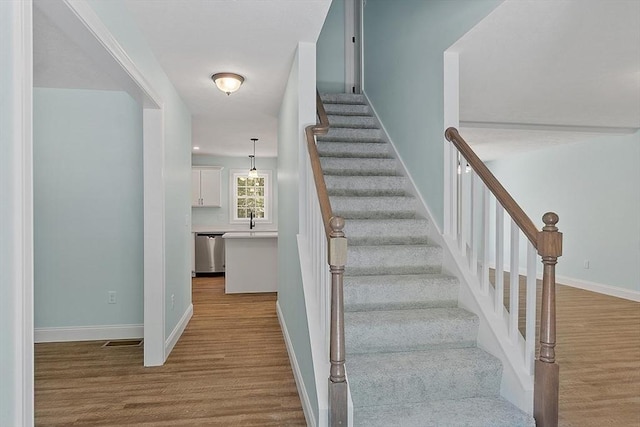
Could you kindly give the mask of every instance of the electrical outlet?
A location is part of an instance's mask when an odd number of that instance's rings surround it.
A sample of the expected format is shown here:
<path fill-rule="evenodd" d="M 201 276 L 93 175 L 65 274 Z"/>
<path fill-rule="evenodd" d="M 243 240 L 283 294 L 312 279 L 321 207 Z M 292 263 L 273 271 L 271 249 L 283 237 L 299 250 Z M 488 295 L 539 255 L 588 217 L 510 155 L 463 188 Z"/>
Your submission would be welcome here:
<path fill-rule="evenodd" d="M 171 309 L 174 310 L 175 308 L 175 294 L 172 294 L 171 297 Z"/>
<path fill-rule="evenodd" d="M 108 291 L 108 304 L 116 304 L 117 302 L 116 295 L 116 291 Z"/>
<path fill-rule="evenodd" d="M 590 267 L 590 262 L 589 260 L 585 260 L 583 265 L 584 269 L 589 269 Z"/>

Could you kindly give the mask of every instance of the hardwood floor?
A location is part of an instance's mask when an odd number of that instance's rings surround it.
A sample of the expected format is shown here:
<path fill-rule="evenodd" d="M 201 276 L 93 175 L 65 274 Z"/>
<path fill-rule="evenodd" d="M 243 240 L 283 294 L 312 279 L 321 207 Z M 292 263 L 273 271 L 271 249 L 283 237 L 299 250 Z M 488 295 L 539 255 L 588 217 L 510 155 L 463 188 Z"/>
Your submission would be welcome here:
<path fill-rule="evenodd" d="M 101 348 L 102 342 L 36 344 L 36 426 L 103 425 L 110 426 L 304 426 L 305 422 L 275 311 L 275 294 L 224 295 L 222 278 L 198 278 L 193 281 L 194 316 L 164 367 L 142 368 L 142 349 L 138 347 Z M 640 303 L 619 299 L 561 285 L 557 287 L 557 359 L 560 366 L 560 425 L 573 427 L 640 426 Z"/>
<path fill-rule="evenodd" d="M 556 360 L 560 367 L 559 424 L 564 427 L 601 427 L 605 426 L 628 427 L 640 427 L 640 303 L 600 294 L 562 285 L 556 285 L 557 331 Z M 525 278 L 520 276 L 520 308 L 525 306 Z M 538 280 L 536 328 L 539 331 L 541 284 Z M 505 306 L 509 307 L 509 276 L 505 273 Z M 520 309 L 519 328 L 524 335 L 524 310 Z M 493 271 L 490 271 L 490 282 L 494 283 Z"/>
<path fill-rule="evenodd" d="M 103 342 L 55 343 L 37 344 L 35 350 L 35 413 L 37 426 L 128 426 L 302 426 L 306 425 L 284 342 L 275 312 L 276 293 L 225 295 L 223 277 L 193 279 L 194 316 L 163 367 L 143 368 L 142 347 L 101 347 Z"/>

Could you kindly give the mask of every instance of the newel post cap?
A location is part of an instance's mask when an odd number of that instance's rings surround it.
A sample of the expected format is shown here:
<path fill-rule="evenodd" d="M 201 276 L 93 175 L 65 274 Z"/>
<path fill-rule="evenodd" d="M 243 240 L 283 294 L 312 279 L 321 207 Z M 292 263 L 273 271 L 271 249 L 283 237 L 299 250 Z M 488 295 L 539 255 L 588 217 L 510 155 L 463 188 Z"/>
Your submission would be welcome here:
<path fill-rule="evenodd" d="M 537 244 L 538 254 L 543 257 L 551 257 L 556 258 L 562 256 L 562 234 L 555 225 L 559 222 L 559 216 L 553 212 L 548 212 L 543 215 L 542 219 L 545 225 L 538 233 Z"/>

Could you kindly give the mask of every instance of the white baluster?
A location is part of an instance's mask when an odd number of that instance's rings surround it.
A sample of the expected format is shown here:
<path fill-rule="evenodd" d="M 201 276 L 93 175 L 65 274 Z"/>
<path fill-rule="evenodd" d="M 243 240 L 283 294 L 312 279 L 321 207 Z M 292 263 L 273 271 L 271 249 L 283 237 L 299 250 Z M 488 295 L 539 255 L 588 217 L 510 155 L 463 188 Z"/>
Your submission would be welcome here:
<path fill-rule="evenodd" d="M 520 230 L 516 223 L 511 218 L 511 230 L 510 253 L 510 303 L 509 305 L 510 311 L 509 331 L 512 342 L 517 343 L 519 332 L 518 328 L 519 310 L 519 236 Z"/>
<path fill-rule="evenodd" d="M 490 249 L 490 239 L 489 235 L 490 225 L 490 191 L 483 182 L 482 185 L 482 211 L 483 215 L 482 220 L 483 225 L 482 226 L 481 239 L 483 246 L 483 256 L 481 278 L 481 291 L 486 295 L 489 289 L 489 267 L 490 257 L 489 253 Z"/>
<path fill-rule="evenodd" d="M 504 275 L 504 208 L 496 201 L 496 228 L 495 232 L 496 236 L 496 257 L 495 280 L 494 310 L 496 314 L 502 316 L 504 304 L 503 301 Z"/>
<path fill-rule="evenodd" d="M 536 345 L 535 339 L 536 329 L 535 331 L 536 324 L 537 282 L 536 278 L 537 258 L 537 251 L 531 242 L 527 242 L 527 268 L 526 291 L 526 304 L 525 308 L 526 312 L 525 333 L 525 366 L 532 376 L 534 373 L 535 349 Z"/>

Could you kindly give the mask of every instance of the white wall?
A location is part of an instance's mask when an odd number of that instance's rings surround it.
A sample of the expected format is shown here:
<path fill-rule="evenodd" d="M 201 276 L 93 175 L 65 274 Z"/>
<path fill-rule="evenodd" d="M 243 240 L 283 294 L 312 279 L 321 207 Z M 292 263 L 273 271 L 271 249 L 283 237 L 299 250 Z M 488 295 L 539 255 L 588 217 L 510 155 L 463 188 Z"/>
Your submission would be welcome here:
<path fill-rule="evenodd" d="M 34 92 L 34 280 L 35 328 L 113 325 L 141 325 L 143 321 L 143 252 L 142 109 L 126 92 L 36 88 Z M 108 304 L 108 291 L 116 292 L 117 304 Z"/>
<path fill-rule="evenodd" d="M 192 208 L 192 226 L 211 226 L 220 227 L 231 226 L 235 228 L 244 226 L 241 224 L 231 224 L 230 220 L 229 199 L 229 178 L 230 170 L 235 169 L 249 169 L 249 161 L 248 157 L 227 157 L 198 154 L 192 155 L 192 166 L 222 166 L 221 200 L 222 202 L 222 207 L 202 207 Z M 265 229 L 277 229 L 278 225 L 278 207 L 277 162 L 277 158 L 256 158 L 256 165 L 259 170 L 268 170 L 272 171 L 272 196 L 271 205 L 272 222 L 269 224 L 257 222 L 256 226 L 256 230 Z M 248 229 L 248 220 L 246 226 Z"/>
<path fill-rule="evenodd" d="M 191 205 L 190 196 L 191 174 L 191 115 L 147 44 L 143 35 L 130 15 L 123 0 L 102 1 L 98 0 L 86 0 L 140 70 L 144 77 L 157 92 L 164 102 L 164 177 L 165 258 L 165 338 L 169 337 L 191 305 L 191 244 L 190 227 Z M 170 295 L 175 295 L 175 306 L 172 307 Z"/>
<path fill-rule="evenodd" d="M 32 37 L 31 33 L 32 11 L 31 3 L 26 1 L 0 1 L 0 260 L 0 424 L 8 426 L 33 426 L 33 314 L 32 217 L 31 102 L 32 80 Z"/>
<path fill-rule="evenodd" d="M 563 235 L 563 256 L 559 258 L 557 268 L 558 282 L 572 284 L 621 296 L 640 298 L 640 166 L 640 132 L 630 135 L 587 137 L 582 142 L 544 149 L 489 162 L 488 166 L 537 225 L 542 226 L 541 217 L 546 211 L 556 211 L 560 219 L 558 226 Z M 584 269 L 584 263 L 589 260 L 589 269 Z"/>
<path fill-rule="evenodd" d="M 297 243 L 297 236 L 299 232 L 299 191 L 302 186 L 300 181 L 302 176 L 300 156 L 305 154 L 303 148 L 305 126 L 315 123 L 315 44 L 299 43 L 298 49 L 294 58 L 279 114 L 278 135 L 278 221 L 279 225 L 278 250 L 278 302 L 294 353 L 292 363 L 299 369 L 298 386 L 302 391 L 303 406 L 307 396 L 312 406 L 313 417 L 317 420 L 318 414 L 317 397 L 304 296 Z"/>

